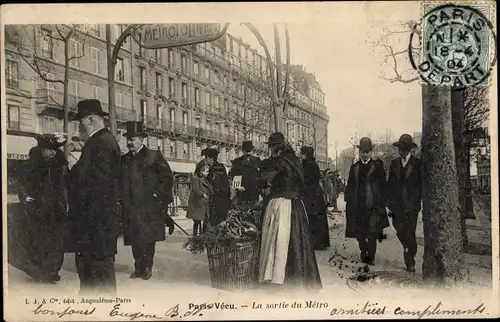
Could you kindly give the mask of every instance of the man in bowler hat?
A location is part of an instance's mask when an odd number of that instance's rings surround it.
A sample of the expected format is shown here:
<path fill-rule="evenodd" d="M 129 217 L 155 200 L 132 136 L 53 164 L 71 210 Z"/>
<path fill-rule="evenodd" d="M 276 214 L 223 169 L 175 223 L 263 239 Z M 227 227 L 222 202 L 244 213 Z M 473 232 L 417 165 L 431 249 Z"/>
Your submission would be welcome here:
<path fill-rule="evenodd" d="M 408 272 L 415 272 L 415 262 L 414 258 L 417 251 L 417 245 L 415 232 L 417 223 L 418 215 L 421 209 L 422 192 L 421 167 L 421 160 L 411 155 L 411 150 L 417 147 L 410 134 L 403 134 L 398 141 L 392 144 L 397 147 L 400 157 L 396 159 L 392 160 L 389 172 L 388 185 L 388 209 L 392 213 L 393 221 L 392 221 L 398 237 L 404 249 L 404 260 Z"/>
<path fill-rule="evenodd" d="M 356 163 L 352 165 L 349 174 L 348 181 L 345 192 L 346 210 L 346 238 L 356 238 L 358 242 L 361 253 L 361 261 L 370 265 L 374 265 L 377 244 L 377 240 L 383 229 L 389 226 L 389 223 L 385 207 L 385 198 L 386 180 L 383 162 L 374 160 L 370 157 L 373 146 L 371 139 L 367 137 L 363 137 L 358 146 L 360 158 Z"/>
<path fill-rule="evenodd" d="M 104 118 L 108 114 L 103 111 L 99 100 L 90 99 L 81 101 L 77 105 L 78 113 L 72 117 L 79 122 L 80 133 L 85 144 L 79 159 L 69 172 L 68 180 L 70 204 L 69 215 L 70 229 L 67 250 L 75 253 L 76 266 L 80 280 L 80 292 L 90 292 L 114 294 L 116 290 L 116 284 L 114 264 L 117 251 L 118 202 L 119 194 L 121 158 L 121 152 L 117 141 L 110 131 L 105 127 Z"/>
<path fill-rule="evenodd" d="M 174 225 L 172 218 L 167 215 L 167 207 L 173 200 L 173 175 L 168 163 L 159 151 L 150 149 L 143 144 L 147 134 L 143 128 L 143 122 L 127 122 L 127 131 L 124 135 L 127 140 L 127 145 L 129 152 L 122 156 L 122 191 L 121 200 L 123 216 L 123 232 L 125 245 L 131 245 L 134 259 L 134 271 L 130 277 L 135 278 L 149 279 L 152 275 L 152 268 L 156 242 L 166 240 L 165 224 L 169 225 L 169 234 L 173 233 Z"/>
<path fill-rule="evenodd" d="M 237 189 L 237 201 L 240 203 L 254 203 L 259 201 L 260 193 L 260 175 L 261 161 L 258 157 L 251 155 L 254 150 L 253 141 L 242 141 L 242 147 L 243 155 L 237 158 L 232 161 L 233 165 L 230 171 L 229 176 L 231 181 L 236 176 L 242 176 L 241 187 Z"/>

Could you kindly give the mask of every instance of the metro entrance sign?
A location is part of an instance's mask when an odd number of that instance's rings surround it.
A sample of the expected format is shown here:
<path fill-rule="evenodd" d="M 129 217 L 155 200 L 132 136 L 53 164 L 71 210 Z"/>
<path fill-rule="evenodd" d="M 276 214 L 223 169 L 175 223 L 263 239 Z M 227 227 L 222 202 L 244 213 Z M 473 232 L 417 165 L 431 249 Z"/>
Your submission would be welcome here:
<path fill-rule="evenodd" d="M 132 35 L 137 43 L 138 42 L 143 48 L 150 49 L 157 49 L 190 45 L 212 41 L 217 39 L 224 35 L 230 24 L 226 24 L 223 26 L 219 23 L 177 23 L 175 24 L 150 24 L 138 26 L 132 33 Z"/>

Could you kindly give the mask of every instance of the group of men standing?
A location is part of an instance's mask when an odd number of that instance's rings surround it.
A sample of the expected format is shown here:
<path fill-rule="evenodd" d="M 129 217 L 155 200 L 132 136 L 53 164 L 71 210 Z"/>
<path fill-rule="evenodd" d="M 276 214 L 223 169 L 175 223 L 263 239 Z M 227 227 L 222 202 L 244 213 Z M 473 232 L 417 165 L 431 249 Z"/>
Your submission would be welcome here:
<path fill-rule="evenodd" d="M 73 118 L 80 122 L 80 133 L 85 143 L 79 160 L 70 170 L 67 178 L 69 195 L 68 234 L 66 251 L 75 253 L 76 265 L 81 284 L 81 291 L 116 292 L 116 284 L 114 263 L 117 252 L 118 220 L 122 217 L 124 243 L 131 246 L 135 264 L 131 278 L 149 279 L 151 275 L 156 242 L 166 240 L 165 225 L 168 225 L 170 235 L 174 229 L 173 221 L 166 212 L 168 204 L 172 201 L 173 176 L 170 167 L 159 151 L 151 150 L 144 145 L 143 141 L 146 136 L 142 122 L 128 122 L 125 135 L 129 152 L 122 156 L 120 148 L 113 134 L 105 127 L 104 118 L 107 114 L 103 112 L 99 100 L 84 100 L 78 103 L 78 114 Z"/>
<path fill-rule="evenodd" d="M 346 202 L 346 238 L 357 238 L 361 253 L 360 257 L 363 262 L 374 266 L 377 242 L 384 228 L 389 226 L 388 215 L 392 216 L 393 225 L 404 250 L 404 261 L 408 272 L 415 272 L 415 257 L 417 250 L 417 245 L 415 233 L 418 215 L 421 209 L 422 187 L 420 170 L 421 166 L 421 160 L 410 153 L 416 146 L 410 134 L 403 134 L 394 145 L 398 150 L 400 157 L 392 160 L 389 170 L 389 174 L 387 180 L 383 161 L 372 159 L 371 153 L 374 146 L 370 138 L 366 137 L 362 138 L 358 146 L 360 159 L 351 166 L 344 197 Z"/>

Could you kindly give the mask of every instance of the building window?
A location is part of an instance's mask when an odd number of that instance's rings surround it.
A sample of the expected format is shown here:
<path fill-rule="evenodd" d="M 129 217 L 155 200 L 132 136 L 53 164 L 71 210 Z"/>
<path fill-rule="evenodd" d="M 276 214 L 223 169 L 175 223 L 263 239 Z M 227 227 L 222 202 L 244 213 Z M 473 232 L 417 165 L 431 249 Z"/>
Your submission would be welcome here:
<path fill-rule="evenodd" d="M 69 89 L 68 87 L 69 94 L 78 98 L 82 97 L 81 93 L 82 83 L 79 81 L 73 80 L 69 80 Z"/>
<path fill-rule="evenodd" d="M 115 94 L 116 106 L 120 107 L 124 107 L 125 105 L 124 106 L 125 97 L 123 93 L 116 92 Z"/>
<path fill-rule="evenodd" d="M 79 57 L 80 59 L 82 55 L 83 57 L 83 44 L 79 41 L 74 39 L 70 39 L 70 53 L 69 58 L 71 59 L 70 62 L 70 66 L 78 68 L 80 67 L 80 62 Z"/>
<path fill-rule="evenodd" d="M 144 91 L 146 90 L 146 81 L 147 83 L 146 74 L 146 69 L 143 67 L 139 67 L 140 71 L 140 89 Z"/>
<path fill-rule="evenodd" d="M 187 59 L 185 55 L 183 53 L 181 56 L 181 66 L 182 72 L 187 72 Z"/>
<path fill-rule="evenodd" d="M 214 98 L 214 104 L 216 109 L 219 110 L 220 108 L 220 97 L 217 95 L 215 95 Z"/>
<path fill-rule="evenodd" d="M 42 132 L 45 133 L 50 133 L 57 132 L 57 119 L 53 117 L 45 116 L 43 117 L 42 118 Z"/>
<path fill-rule="evenodd" d="M 172 140 L 170 142 L 170 155 L 174 157 L 177 157 L 176 148 L 176 141 Z"/>
<path fill-rule="evenodd" d="M 156 93 L 157 95 L 161 95 L 162 93 L 162 74 L 157 72 L 155 76 L 156 89 Z"/>
<path fill-rule="evenodd" d="M 163 108 L 161 104 L 157 104 L 156 109 L 156 113 L 157 123 L 158 121 L 157 126 L 159 128 L 161 128 L 161 126 L 163 115 Z"/>
<path fill-rule="evenodd" d="M 103 92 L 103 88 L 96 86 L 92 86 L 92 98 L 97 99 L 102 102 L 103 102 L 104 96 Z"/>
<path fill-rule="evenodd" d="M 228 99 L 224 99 L 224 113 L 227 113 L 229 110 L 229 103 Z"/>
<path fill-rule="evenodd" d="M 205 65 L 204 74 L 206 79 L 209 80 L 210 80 L 210 67 L 207 65 Z"/>
<path fill-rule="evenodd" d="M 155 49 L 154 51 L 155 61 L 156 63 L 161 64 L 161 49 Z"/>
<path fill-rule="evenodd" d="M 172 68 L 173 66 L 174 68 L 174 51 L 172 49 L 168 49 L 168 67 Z"/>
<path fill-rule="evenodd" d="M 184 142 L 183 145 L 183 159 L 185 160 L 189 159 L 189 147 L 188 143 Z"/>
<path fill-rule="evenodd" d="M 201 128 L 201 121 L 200 117 L 196 117 L 196 121 L 195 126 L 197 128 Z"/>
<path fill-rule="evenodd" d="M 215 84 L 219 84 L 220 83 L 219 72 L 216 70 L 214 70 L 214 80 Z"/>
<path fill-rule="evenodd" d="M 195 92 L 194 90 L 195 96 L 195 106 L 198 107 L 200 106 L 200 90 L 199 88 L 195 88 Z"/>
<path fill-rule="evenodd" d="M 182 92 L 182 98 L 185 104 L 187 102 L 188 92 L 188 87 L 187 83 L 185 83 L 183 82 L 181 86 Z"/>
<path fill-rule="evenodd" d="M 172 123 L 176 121 L 175 112 L 175 108 L 171 108 L 170 111 L 170 120 Z"/>
<path fill-rule="evenodd" d="M 141 112 L 141 119 L 144 123 L 147 119 L 147 101 L 145 100 L 141 100 L 140 103 L 141 109 L 140 114 Z"/>
<path fill-rule="evenodd" d="M 96 48 L 92 47 L 91 50 L 91 65 L 92 73 L 101 75 L 102 69 L 101 71 L 102 64 L 102 56 L 103 52 L 100 50 Z"/>
<path fill-rule="evenodd" d="M 7 71 L 6 69 L 7 75 L 7 86 L 11 88 L 19 88 L 19 67 L 18 62 L 13 61 L 8 59 L 7 64 Z"/>
<path fill-rule="evenodd" d="M 194 61 L 193 66 L 193 71 L 194 75 L 198 76 L 199 74 L 199 63 L 196 61 Z"/>
<path fill-rule="evenodd" d="M 212 106 L 211 105 L 211 93 L 207 91 L 206 94 L 205 105 L 208 107 Z"/>
<path fill-rule="evenodd" d="M 8 105 L 8 128 L 11 129 L 19 130 L 20 128 L 20 107 L 15 105 Z"/>
<path fill-rule="evenodd" d="M 42 31 L 41 44 L 41 46 L 42 56 L 46 58 L 53 59 L 53 40 L 51 36 L 49 31 Z"/>
<path fill-rule="evenodd" d="M 183 125 L 186 126 L 188 125 L 188 114 L 187 112 L 183 112 Z"/>
<path fill-rule="evenodd" d="M 121 58 L 117 58 L 115 80 L 122 82 L 126 81 L 125 80 L 124 69 L 124 60 Z"/>
<path fill-rule="evenodd" d="M 90 34 L 95 35 L 93 36 L 97 37 L 101 38 L 101 29 L 99 24 L 91 24 L 89 30 Z"/>
<path fill-rule="evenodd" d="M 169 78 L 169 96 L 172 100 L 175 96 L 175 80 L 173 78 Z"/>

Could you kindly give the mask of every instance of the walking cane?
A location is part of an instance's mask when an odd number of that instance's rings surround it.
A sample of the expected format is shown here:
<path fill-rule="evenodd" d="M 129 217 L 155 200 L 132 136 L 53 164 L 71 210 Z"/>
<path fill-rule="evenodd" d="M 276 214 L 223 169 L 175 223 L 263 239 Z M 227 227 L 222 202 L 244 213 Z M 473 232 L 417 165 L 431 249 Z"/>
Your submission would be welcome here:
<path fill-rule="evenodd" d="M 175 226 L 176 226 L 183 232 L 184 232 L 185 235 L 190 236 L 185 230 L 181 227 L 172 219 L 173 222 Z"/>

